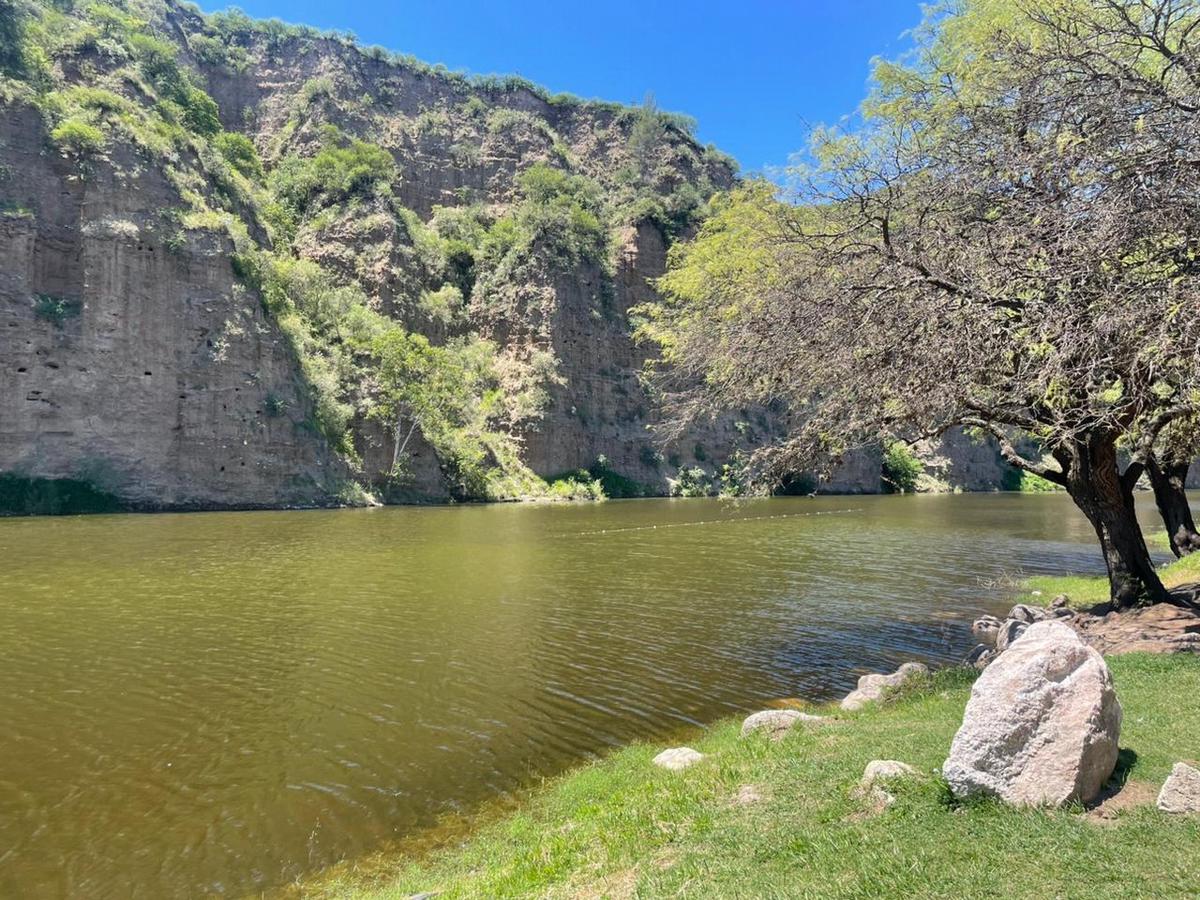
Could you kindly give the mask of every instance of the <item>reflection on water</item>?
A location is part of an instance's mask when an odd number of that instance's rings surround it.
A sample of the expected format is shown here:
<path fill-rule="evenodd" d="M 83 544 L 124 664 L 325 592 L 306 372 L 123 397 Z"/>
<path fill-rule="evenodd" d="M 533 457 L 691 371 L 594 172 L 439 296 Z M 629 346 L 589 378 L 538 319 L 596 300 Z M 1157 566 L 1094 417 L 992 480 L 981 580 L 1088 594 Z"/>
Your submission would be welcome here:
<path fill-rule="evenodd" d="M 401 836 L 616 745 L 751 709 L 780 696 L 833 697 L 866 669 L 887 669 L 906 659 L 952 660 L 969 649 L 965 621 L 997 603 L 979 581 L 1017 571 L 1099 570 L 1090 532 L 1062 496 L 987 496 L 623 502 L 589 506 L 507 506 L 0 520 L 0 896 L 179 897 L 212 892 L 239 894 L 284 883 L 344 857 L 371 851 Z"/>

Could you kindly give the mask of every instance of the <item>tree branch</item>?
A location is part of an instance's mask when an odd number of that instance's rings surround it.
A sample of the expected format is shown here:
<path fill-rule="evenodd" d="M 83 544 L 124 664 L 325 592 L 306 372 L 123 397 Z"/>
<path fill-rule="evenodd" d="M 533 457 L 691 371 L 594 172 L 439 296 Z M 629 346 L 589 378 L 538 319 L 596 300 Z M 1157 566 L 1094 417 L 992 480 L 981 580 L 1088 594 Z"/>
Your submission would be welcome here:
<path fill-rule="evenodd" d="M 990 432 L 996 439 L 999 445 L 1001 454 L 1005 461 L 1018 468 L 1062 486 L 1066 486 L 1066 474 L 1060 469 L 1054 468 L 1041 461 L 1033 461 L 1026 458 L 1018 452 L 1007 434 L 996 424 L 980 418 L 965 417 L 959 420 L 960 425 L 980 427 Z"/>

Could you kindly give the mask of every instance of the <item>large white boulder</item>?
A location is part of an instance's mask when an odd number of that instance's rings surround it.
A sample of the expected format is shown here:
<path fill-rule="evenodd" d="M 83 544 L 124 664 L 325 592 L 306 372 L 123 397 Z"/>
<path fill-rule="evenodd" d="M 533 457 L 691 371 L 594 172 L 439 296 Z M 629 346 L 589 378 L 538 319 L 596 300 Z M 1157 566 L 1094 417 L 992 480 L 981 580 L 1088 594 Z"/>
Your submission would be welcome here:
<path fill-rule="evenodd" d="M 1086 802 L 1097 795 L 1116 765 L 1122 713 L 1107 666 L 1099 653 L 1086 645 L 1072 627 L 1052 619 L 1033 623 L 976 680 L 960 727 L 942 771 L 955 796 L 992 795 L 1017 805 L 1058 805 L 1075 800 Z"/>

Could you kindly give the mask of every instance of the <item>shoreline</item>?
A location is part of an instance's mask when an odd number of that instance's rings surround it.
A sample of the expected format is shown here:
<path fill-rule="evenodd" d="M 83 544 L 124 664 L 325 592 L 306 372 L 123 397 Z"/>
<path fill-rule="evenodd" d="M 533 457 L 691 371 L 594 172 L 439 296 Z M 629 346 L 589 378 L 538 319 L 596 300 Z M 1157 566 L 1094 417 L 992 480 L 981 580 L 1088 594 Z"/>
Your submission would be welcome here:
<path fill-rule="evenodd" d="M 1062 874 L 1076 893 L 1143 883 L 1150 868 L 1161 896 L 1186 896 L 1200 823 L 1189 819 L 1168 820 L 1142 802 L 1121 811 L 1070 807 L 1061 811 L 1017 810 L 989 802 L 964 806 L 948 805 L 933 773 L 940 765 L 977 672 L 955 666 L 937 672 L 858 712 L 844 712 L 831 703 L 808 708 L 829 718 L 823 725 L 794 729 L 780 741 L 740 734 L 741 720 L 724 717 L 694 743 L 706 759 L 683 772 L 662 771 L 649 763 L 663 744 L 639 742 L 541 783 L 514 811 L 482 824 L 472 834 L 417 856 L 345 862 L 295 886 L 293 896 L 395 898 L 432 893 L 445 897 L 671 895 L 703 886 L 722 896 L 778 895 L 780 887 L 808 896 L 850 877 L 860 891 L 939 891 L 942 896 L 983 896 L 1007 885 L 1006 896 L 1045 897 L 1045 883 L 1013 879 L 1013 860 L 1002 855 L 1024 848 L 1016 867 L 1033 873 L 1052 856 L 1061 866 L 1063 847 L 1089 845 L 1092 850 L 1067 860 Z M 1200 657 L 1130 655 L 1109 659 L 1124 706 L 1134 714 L 1121 739 L 1136 755 L 1119 772 L 1129 794 L 1144 801 L 1151 786 L 1161 782 L 1200 726 Z M 896 807 L 872 814 L 853 798 L 853 786 L 867 760 L 878 757 L 913 762 L 924 775 L 918 783 L 899 786 Z M 1160 689 L 1168 678 L 1176 685 L 1195 685 L 1183 704 Z"/>

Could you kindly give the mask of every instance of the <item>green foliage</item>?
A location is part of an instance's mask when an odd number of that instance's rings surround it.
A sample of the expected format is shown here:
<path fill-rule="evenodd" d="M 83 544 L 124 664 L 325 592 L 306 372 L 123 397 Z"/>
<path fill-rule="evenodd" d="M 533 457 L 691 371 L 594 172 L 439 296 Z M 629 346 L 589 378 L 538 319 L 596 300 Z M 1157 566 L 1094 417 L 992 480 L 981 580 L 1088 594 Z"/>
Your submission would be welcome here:
<path fill-rule="evenodd" d="M 285 157 L 271 174 L 268 184 L 275 195 L 298 215 L 302 215 L 318 204 L 323 205 L 348 199 L 354 196 L 390 196 L 390 184 L 396 176 L 394 160 L 389 152 L 378 146 L 362 140 L 346 138 L 335 126 L 326 126 L 322 133 L 322 148 L 315 156 L 307 158 L 293 155 Z"/>
<path fill-rule="evenodd" d="M 1031 493 L 1061 492 L 1064 488 L 1038 475 L 1010 466 L 1005 468 L 1002 478 L 1002 486 L 1004 490 Z"/>
<path fill-rule="evenodd" d="M 705 497 L 712 496 L 714 492 L 714 486 L 708 472 L 698 466 L 681 466 L 678 471 L 676 477 L 668 480 L 671 496 L 687 498 Z"/>
<path fill-rule="evenodd" d="M 885 444 L 882 461 L 882 475 L 885 491 L 892 493 L 913 493 L 916 489 L 919 477 L 924 471 L 924 467 L 904 442 L 895 441 Z"/>
<path fill-rule="evenodd" d="M 51 140 L 66 152 L 78 156 L 83 156 L 98 152 L 103 148 L 105 141 L 104 133 L 97 127 L 79 118 L 71 118 L 63 121 L 51 131 Z"/>
<path fill-rule="evenodd" d="M 246 284 L 259 292 L 264 304 L 291 343 L 311 392 L 313 407 L 312 426 L 335 447 L 348 455 L 353 452 L 347 429 L 355 410 L 349 399 L 355 386 L 365 376 L 357 364 L 351 344 L 368 340 L 379 325 L 359 288 L 340 284 L 315 263 L 254 252 L 233 257 L 234 271 Z"/>
<path fill-rule="evenodd" d="M 163 110 L 168 119 L 177 119 L 186 127 L 197 134 L 212 136 L 221 130 L 218 107 L 209 95 L 191 82 L 190 77 L 180 67 L 177 60 L 177 50 L 173 44 L 149 34 L 138 32 L 128 35 L 127 42 L 144 75 L 157 88 L 161 102 L 178 107 L 178 113 L 168 107 Z"/>
<path fill-rule="evenodd" d="M 588 500 L 593 501 L 600 501 L 606 499 L 606 493 L 601 482 L 591 476 L 588 470 L 581 469 L 547 479 L 548 495 L 550 499 L 574 501 Z"/>
<path fill-rule="evenodd" d="M 25 68 L 23 41 L 24 35 L 24 16 L 14 0 L 0 0 L 0 74 L 19 76 Z"/>
<path fill-rule="evenodd" d="M 605 456 L 601 455 L 587 470 L 589 475 L 599 483 L 606 497 L 614 499 L 625 499 L 655 496 L 657 492 L 653 487 L 626 476 L 613 469 Z"/>
<path fill-rule="evenodd" d="M 248 178 L 261 179 L 263 175 L 263 165 L 251 140 L 243 135 L 235 132 L 222 132 L 213 138 L 213 146 L 227 162 L 243 175 Z"/>
<path fill-rule="evenodd" d="M 572 175 L 544 164 L 535 164 L 519 176 L 518 185 L 524 199 L 516 211 L 514 224 L 526 241 L 543 245 L 560 264 L 574 264 L 582 262 L 604 262 L 607 256 L 609 234 L 602 217 L 599 185 L 584 176 Z M 509 239 L 518 240 L 515 235 Z"/>
<path fill-rule="evenodd" d="M 68 298 L 39 293 L 34 297 L 34 312 L 38 318 L 51 323 L 56 327 L 62 328 L 68 319 L 77 318 L 82 314 L 83 306 L 82 301 L 78 299 Z"/>
<path fill-rule="evenodd" d="M 243 73 L 249 69 L 251 62 L 249 55 L 243 47 L 228 43 L 220 37 L 204 34 L 196 34 L 190 40 L 190 48 L 200 62 L 212 66 L 224 68 L 234 72 Z"/>
<path fill-rule="evenodd" d="M 370 345 L 377 362 L 376 374 L 380 387 L 378 401 L 371 414 L 388 422 L 414 418 L 426 439 L 434 446 L 457 499 L 502 499 L 512 489 L 496 476 L 514 475 L 520 482 L 516 487 L 517 494 L 530 492 L 536 479 L 519 461 L 518 448 L 512 437 L 497 427 L 503 418 L 505 396 L 496 365 L 496 349 L 490 342 L 477 339 L 460 339 L 443 346 L 434 346 L 424 337 L 393 327 L 381 331 Z"/>

